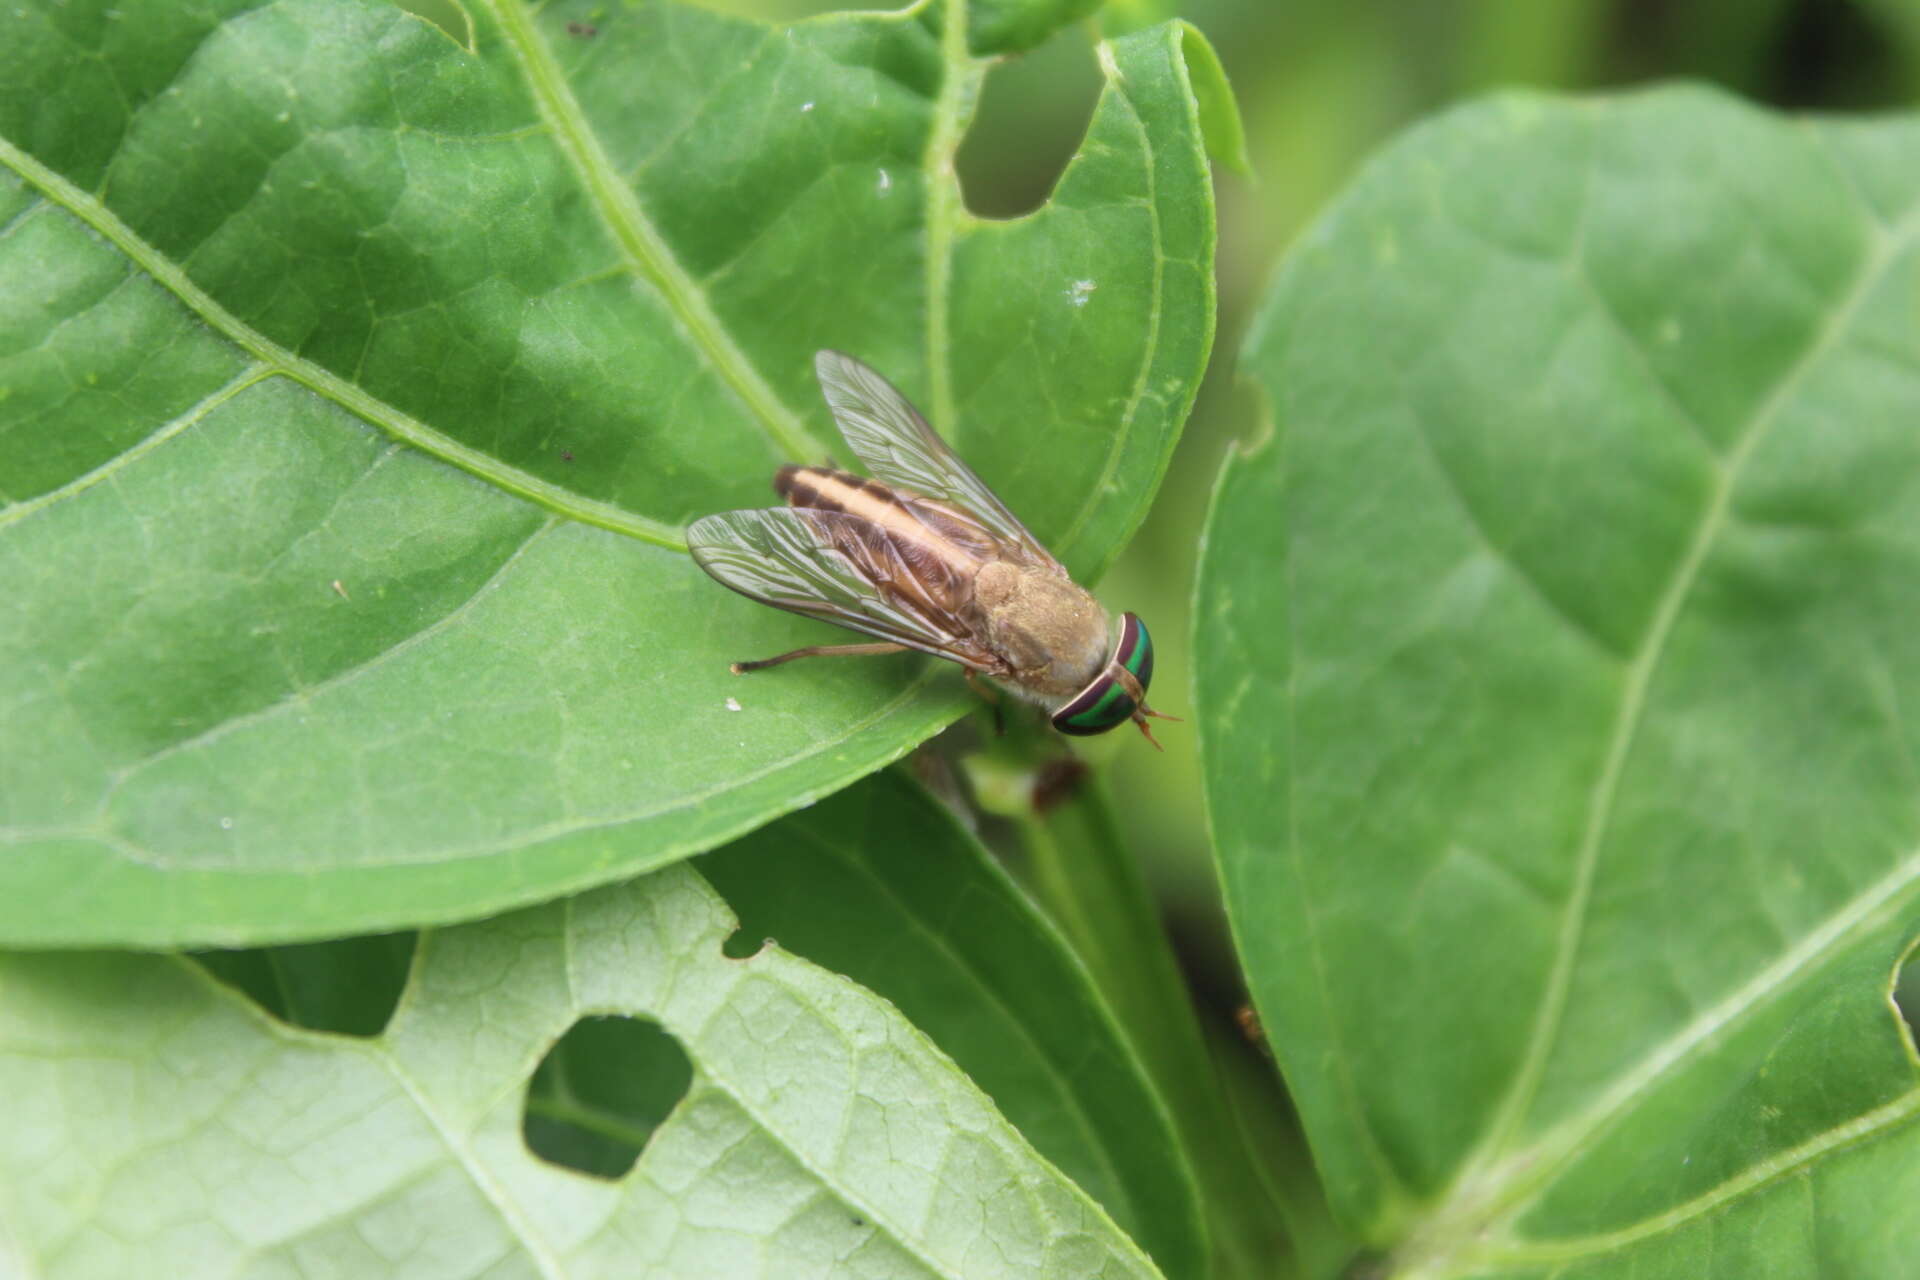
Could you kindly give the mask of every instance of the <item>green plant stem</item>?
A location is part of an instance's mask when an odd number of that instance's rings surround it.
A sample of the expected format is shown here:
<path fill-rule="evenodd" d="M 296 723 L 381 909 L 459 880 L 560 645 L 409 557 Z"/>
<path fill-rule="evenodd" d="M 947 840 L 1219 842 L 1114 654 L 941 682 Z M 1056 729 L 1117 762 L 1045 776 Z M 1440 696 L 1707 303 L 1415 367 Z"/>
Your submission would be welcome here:
<path fill-rule="evenodd" d="M 1246 1145 L 1247 1135 L 1264 1130 L 1242 1125 L 1234 1115 L 1154 903 L 1136 861 L 1120 836 L 1103 784 L 1089 777 L 1068 798 L 1039 813 L 1030 803 L 1010 814 L 1024 857 L 1024 881 L 1080 955 L 1169 1110 L 1206 1204 L 1216 1276 L 1301 1276 L 1282 1211 Z"/>

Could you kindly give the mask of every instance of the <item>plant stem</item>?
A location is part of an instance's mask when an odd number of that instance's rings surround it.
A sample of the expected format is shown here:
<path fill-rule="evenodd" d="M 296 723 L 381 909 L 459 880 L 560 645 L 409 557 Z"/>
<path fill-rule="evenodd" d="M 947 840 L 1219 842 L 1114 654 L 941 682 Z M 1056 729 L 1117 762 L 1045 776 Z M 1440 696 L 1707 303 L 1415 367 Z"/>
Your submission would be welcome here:
<path fill-rule="evenodd" d="M 1272 1105 L 1278 1109 L 1278 1121 L 1249 1124 L 1234 1112 L 1145 879 L 1116 826 L 1103 784 L 1088 775 L 1043 810 L 1030 802 L 999 809 L 1012 822 L 1023 857 L 1018 874 L 1080 955 L 1168 1109 L 1202 1192 L 1216 1276 L 1305 1276 L 1287 1229 L 1291 1214 L 1276 1201 L 1267 1159 L 1257 1160 L 1246 1144 L 1268 1134 L 1291 1131 L 1277 1085 L 1263 1098 L 1245 1089 L 1237 1091 L 1241 1105 Z M 1313 1219 L 1325 1219 L 1324 1206 L 1291 1206 Z M 1303 1147 L 1278 1155 L 1304 1163 Z"/>

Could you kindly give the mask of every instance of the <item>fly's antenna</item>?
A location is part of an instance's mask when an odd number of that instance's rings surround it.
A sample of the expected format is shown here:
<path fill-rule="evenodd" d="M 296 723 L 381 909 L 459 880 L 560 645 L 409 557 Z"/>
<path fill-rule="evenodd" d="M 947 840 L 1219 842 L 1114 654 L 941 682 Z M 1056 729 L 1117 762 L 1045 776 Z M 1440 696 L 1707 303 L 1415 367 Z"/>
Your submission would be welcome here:
<path fill-rule="evenodd" d="M 1164 748 L 1153 735 L 1149 727 L 1146 716 L 1137 711 L 1131 719 L 1157 751 L 1164 753 Z M 1173 718 L 1162 716 L 1158 718 Z"/>

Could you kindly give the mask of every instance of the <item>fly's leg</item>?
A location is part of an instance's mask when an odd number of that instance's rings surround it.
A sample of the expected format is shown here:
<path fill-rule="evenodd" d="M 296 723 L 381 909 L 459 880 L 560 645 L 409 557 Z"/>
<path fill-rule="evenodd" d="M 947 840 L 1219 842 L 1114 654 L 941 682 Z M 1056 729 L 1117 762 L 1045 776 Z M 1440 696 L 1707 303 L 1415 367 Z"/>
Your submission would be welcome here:
<path fill-rule="evenodd" d="M 771 667 L 802 658 L 822 656 L 862 656 L 886 654 L 905 651 L 908 646 L 890 642 L 825 646 L 810 646 L 790 651 L 767 659 L 732 663 L 730 669 L 736 675 Z"/>
<path fill-rule="evenodd" d="M 980 677 L 976 671 L 971 668 L 965 668 L 964 673 L 967 685 L 993 709 L 996 737 L 1005 736 L 1004 711 L 1004 701 L 999 691 Z"/>

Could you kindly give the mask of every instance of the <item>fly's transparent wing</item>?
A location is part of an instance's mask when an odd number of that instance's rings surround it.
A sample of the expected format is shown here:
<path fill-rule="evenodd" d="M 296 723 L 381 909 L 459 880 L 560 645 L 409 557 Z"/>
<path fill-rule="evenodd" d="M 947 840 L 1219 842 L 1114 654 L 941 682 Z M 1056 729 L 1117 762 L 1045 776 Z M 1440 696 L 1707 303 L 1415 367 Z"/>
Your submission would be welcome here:
<path fill-rule="evenodd" d="M 691 556 L 706 572 L 728 588 L 757 601 L 960 662 L 980 671 L 995 671 L 1003 664 L 978 640 L 959 613 L 964 584 L 941 581 L 941 567 L 901 545 L 874 523 L 845 513 L 791 508 L 728 511 L 701 518 L 686 530 Z"/>
<path fill-rule="evenodd" d="M 875 476 L 886 482 L 966 510 L 1001 541 L 1025 550 L 1038 562 L 1066 572 L 977 475 L 958 458 L 906 398 L 881 375 L 858 360 L 835 351 L 818 351 L 815 368 L 827 401 L 850 448 Z"/>

